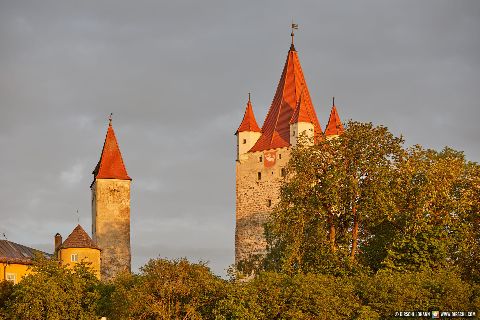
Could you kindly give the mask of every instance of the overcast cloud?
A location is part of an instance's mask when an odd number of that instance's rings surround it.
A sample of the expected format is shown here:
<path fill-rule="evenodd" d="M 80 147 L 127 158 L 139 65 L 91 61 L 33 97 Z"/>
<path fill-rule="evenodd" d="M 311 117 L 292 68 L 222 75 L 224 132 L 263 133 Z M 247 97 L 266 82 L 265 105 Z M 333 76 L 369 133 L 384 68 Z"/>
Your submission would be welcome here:
<path fill-rule="evenodd" d="M 290 43 L 290 25 L 292 17 L 299 26 L 295 42 L 319 120 L 325 127 L 333 95 L 342 120 L 352 119 L 386 125 L 396 134 L 403 134 L 408 145 L 417 143 L 438 150 L 447 145 L 463 151 L 471 161 L 479 161 L 480 69 L 480 2 L 476 1 L 159 1 L 4 1 L 0 2 L 0 233 L 5 232 L 9 240 L 51 252 L 53 248 L 53 235 L 59 231 L 65 238 L 77 224 L 76 210 L 85 229 L 91 233 L 90 185 L 93 169 L 99 158 L 107 127 L 109 112 L 115 113 L 113 123 L 128 172 L 132 178 L 131 209 L 133 263 L 135 270 L 150 258 L 163 257 L 208 261 L 214 272 L 223 276 L 234 255 L 235 199 L 235 131 L 242 118 L 248 92 L 252 93 L 253 106 L 258 122 L 262 123 L 276 88 Z"/>

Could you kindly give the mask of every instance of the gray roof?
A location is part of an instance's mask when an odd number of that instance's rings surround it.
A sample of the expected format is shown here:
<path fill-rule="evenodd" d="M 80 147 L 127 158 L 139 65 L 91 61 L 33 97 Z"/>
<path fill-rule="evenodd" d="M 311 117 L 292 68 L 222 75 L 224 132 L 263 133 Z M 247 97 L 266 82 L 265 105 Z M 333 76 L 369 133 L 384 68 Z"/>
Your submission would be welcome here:
<path fill-rule="evenodd" d="M 51 257 L 51 255 L 42 251 L 35 249 L 19 244 L 6 240 L 0 240 L 0 263 L 8 263 L 31 264 L 33 258 L 38 254 L 43 255 L 46 257 Z"/>

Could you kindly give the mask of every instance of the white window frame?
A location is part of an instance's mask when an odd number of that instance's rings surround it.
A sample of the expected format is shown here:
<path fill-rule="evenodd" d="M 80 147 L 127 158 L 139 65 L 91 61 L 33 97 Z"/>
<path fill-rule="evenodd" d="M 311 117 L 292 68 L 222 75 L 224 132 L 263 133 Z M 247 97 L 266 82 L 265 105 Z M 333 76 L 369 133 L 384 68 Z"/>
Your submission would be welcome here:
<path fill-rule="evenodd" d="M 78 255 L 77 253 L 73 253 L 72 255 L 71 253 L 71 262 L 78 262 Z"/>
<path fill-rule="evenodd" d="M 4 280 L 9 281 L 10 281 L 14 283 L 15 285 L 16 283 L 16 274 L 14 273 L 6 273 L 6 279 Z"/>

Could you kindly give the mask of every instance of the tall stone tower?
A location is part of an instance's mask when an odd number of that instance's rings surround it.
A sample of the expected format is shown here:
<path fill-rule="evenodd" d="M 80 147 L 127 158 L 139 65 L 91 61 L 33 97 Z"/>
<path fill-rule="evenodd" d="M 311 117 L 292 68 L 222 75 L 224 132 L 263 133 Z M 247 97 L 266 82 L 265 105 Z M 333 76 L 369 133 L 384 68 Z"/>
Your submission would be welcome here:
<path fill-rule="evenodd" d="M 249 98 L 243 120 L 236 132 L 237 140 L 236 183 L 236 222 L 235 245 L 235 259 L 237 263 L 253 255 L 261 255 L 265 253 L 266 243 L 264 236 L 264 225 L 274 206 L 278 203 L 281 184 L 285 176 L 285 168 L 289 160 L 291 147 L 295 146 L 300 135 L 310 137 L 312 141 L 317 141 L 325 136 L 322 132 L 310 95 L 293 41 L 293 32 L 292 41 L 280 79 L 271 105 L 261 129 L 259 128 L 255 119 L 251 102 Z M 343 129 L 334 105 L 327 127 L 331 129 L 330 132 L 338 134 L 337 130 Z"/>
<path fill-rule="evenodd" d="M 112 125 L 110 120 L 102 152 L 98 163 L 93 172 L 94 180 L 91 185 L 92 197 L 92 230 L 93 240 L 101 250 L 101 278 L 107 280 L 113 278 L 118 272 L 131 270 L 130 231 L 130 187 L 131 179 L 127 173 L 115 135 Z"/>

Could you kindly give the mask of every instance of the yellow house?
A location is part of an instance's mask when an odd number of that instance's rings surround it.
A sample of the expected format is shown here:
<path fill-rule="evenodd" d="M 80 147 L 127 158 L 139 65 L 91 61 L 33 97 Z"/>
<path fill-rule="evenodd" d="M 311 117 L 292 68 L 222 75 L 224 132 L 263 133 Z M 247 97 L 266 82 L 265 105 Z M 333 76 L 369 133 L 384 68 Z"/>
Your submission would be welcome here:
<path fill-rule="evenodd" d="M 0 281 L 5 280 L 10 281 L 16 284 L 21 280 L 21 278 L 30 273 L 30 266 L 34 257 L 39 254 L 50 257 L 50 255 L 35 249 L 31 248 L 6 240 L 0 240 Z"/>
<path fill-rule="evenodd" d="M 100 279 L 100 250 L 89 236 L 79 224 L 77 226 L 63 243 L 60 234 L 55 234 L 55 251 L 60 262 L 64 265 L 73 268 L 75 264 L 82 262 L 89 263 L 94 274 Z"/>

